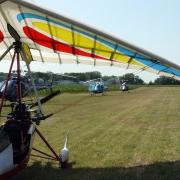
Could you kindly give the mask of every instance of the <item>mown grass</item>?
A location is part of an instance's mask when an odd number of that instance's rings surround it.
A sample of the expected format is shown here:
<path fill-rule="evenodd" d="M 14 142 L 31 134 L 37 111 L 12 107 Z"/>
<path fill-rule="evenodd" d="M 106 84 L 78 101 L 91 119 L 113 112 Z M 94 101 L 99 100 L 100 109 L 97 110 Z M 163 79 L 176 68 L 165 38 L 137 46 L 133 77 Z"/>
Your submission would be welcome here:
<path fill-rule="evenodd" d="M 39 128 L 58 153 L 63 146 L 65 134 L 69 131 L 69 140 L 70 158 L 72 166 L 71 168 L 64 170 L 58 168 L 58 163 L 32 158 L 27 168 L 14 178 L 18 180 L 30 179 L 35 180 L 45 179 L 52 180 L 74 180 L 101 179 L 105 180 L 128 179 L 180 179 L 180 111 L 180 87 L 145 87 L 132 90 L 130 93 L 124 93 L 117 91 L 107 92 L 106 96 L 99 95 L 91 97 L 86 93 L 71 94 L 67 93 L 61 95 L 52 100 L 44 106 L 45 112 L 54 112 L 54 116 L 43 122 Z M 41 142 L 36 136 L 35 146 L 42 150 L 47 150 Z"/>
<path fill-rule="evenodd" d="M 84 86 L 86 85 L 80 84 L 60 84 L 62 85 L 57 85 L 52 88 L 53 89 L 48 88 L 48 89 L 39 90 L 39 95 L 45 95 L 49 93 L 50 93 L 51 90 L 56 91 L 54 90 L 59 90 L 63 93 L 74 93 L 87 92 L 88 90 L 88 85 Z M 117 84 L 113 85 L 109 85 L 107 90 L 105 91 L 119 91 L 120 89 L 119 85 Z M 132 90 L 143 86 L 144 85 L 129 85 L 129 89 Z"/>

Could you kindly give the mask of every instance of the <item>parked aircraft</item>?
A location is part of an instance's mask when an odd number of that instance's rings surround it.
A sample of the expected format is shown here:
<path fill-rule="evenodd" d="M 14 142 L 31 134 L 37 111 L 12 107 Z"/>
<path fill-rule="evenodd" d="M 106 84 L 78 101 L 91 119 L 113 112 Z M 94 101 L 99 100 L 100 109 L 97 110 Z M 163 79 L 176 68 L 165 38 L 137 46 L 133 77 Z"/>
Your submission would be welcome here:
<path fill-rule="evenodd" d="M 138 69 L 140 71 L 149 71 L 161 75 L 170 76 L 180 81 L 180 66 L 169 61 L 164 58 L 142 49 L 113 36 L 64 16 L 40 7 L 22 0 L 0 0 L 0 20 L 2 25 L 0 28 L 0 60 L 12 59 L 7 80 L 5 85 L 4 94 L 2 99 L 0 108 L 2 108 L 11 74 L 13 64 L 16 59 L 17 63 L 17 95 L 16 102 L 12 104 L 12 109 L 7 115 L 6 123 L 0 126 L 0 179 L 6 179 L 13 176 L 24 167 L 27 165 L 32 149 L 37 152 L 43 154 L 42 158 L 46 157 L 47 159 L 56 160 L 64 167 L 68 160 L 67 139 L 60 156 L 57 154 L 37 128 L 35 125 L 53 115 L 51 114 L 44 115 L 41 104 L 43 101 L 39 100 L 36 88 L 31 76 L 29 63 L 34 60 L 46 63 L 65 63 L 84 64 L 96 66 L 121 67 Z M 21 80 L 19 64 L 20 59 L 24 60 L 31 77 L 34 91 L 36 95 L 37 102 L 29 105 L 23 103 L 21 91 Z M 33 145 L 33 138 L 35 134 L 39 135 L 47 146 L 51 151 L 53 156 L 36 149 Z M 35 111 L 31 108 L 38 104 L 38 107 Z M 54 96 L 53 94 L 43 100 L 45 101 Z M 13 56 L 11 50 L 15 50 Z"/>

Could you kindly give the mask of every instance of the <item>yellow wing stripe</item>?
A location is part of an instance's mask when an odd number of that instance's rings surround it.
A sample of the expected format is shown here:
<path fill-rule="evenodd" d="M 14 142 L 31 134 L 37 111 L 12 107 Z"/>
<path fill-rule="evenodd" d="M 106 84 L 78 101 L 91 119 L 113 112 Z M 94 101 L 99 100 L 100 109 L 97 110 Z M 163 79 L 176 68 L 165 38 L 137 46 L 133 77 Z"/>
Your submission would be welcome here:
<path fill-rule="evenodd" d="M 68 30 L 59 26 L 51 25 L 46 24 L 48 23 L 38 22 L 32 22 L 33 26 L 46 33 L 50 34 L 54 37 L 58 39 L 62 42 L 66 43 L 70 45 L 75 45 L 73 46 L 78 47 L 87 51 L 93 48 L 94 48 L 94 39 L 88 38 L 76 32 L 72 33 L 72 31 L 70 30 Z M 102 56 L 106 58 L 110 58 L 112 51 L 114 50 L 97 41 L 96 43 L 95 50 L 96 51 L 94 51 L 96 55 Z M 124 55 L 117 52 L 115 54 L 114 52 L 113 60 L 114 60 L 127 63 L 128 62 L 130 58 L 129 57 Z M 131 63 L 132 64 L 141 66 L 141 64 L 134 60 L 132 60 Z"/>

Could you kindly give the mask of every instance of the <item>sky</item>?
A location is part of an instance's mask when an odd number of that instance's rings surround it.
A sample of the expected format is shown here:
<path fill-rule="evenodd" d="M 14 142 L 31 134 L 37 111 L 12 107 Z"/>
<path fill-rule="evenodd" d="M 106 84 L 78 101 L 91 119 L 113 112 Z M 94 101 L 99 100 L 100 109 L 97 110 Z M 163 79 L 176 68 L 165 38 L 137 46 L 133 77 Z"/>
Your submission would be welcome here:
<path fill-rule="evenodd" d="M 81 0 L 26 0 L 28 1 L 44 7 L 57 12 L 64 15 L 85 23 L 98 29 L 111 34 L 130 43 L 154 53 L 171 61 L 179 65 L 180 65 L 180 49 L 179 51 L 180 43 L 180 10 L 180 0 L 153 0 L 149 1 L 141 0 L 93 0 L 89 1 Z M 64 65 L 58 66 L 52 65 L 51 70 L 55 72 L 60 71 L 61 73 L 74 71 L 77 72 L 93 71 L 97 70 L 101 71 L 103 75 L 121 75 L 128 72 L 136 72 L 136 70 L 127 71 L 123 69 L 115 68 L 108 68 L 102 67 L 98 68 L 83 66 L 72 66 Z M 138 74 L 141 78 L 147 82 L 154 79 L 158 77 L 150 73 L 143 72 L 143 73 Z M 42 71 L 46 71 L 51 66 L 43 66 Z M 38 66 L 32 65 L 32 70 L 39 70 Z"/>

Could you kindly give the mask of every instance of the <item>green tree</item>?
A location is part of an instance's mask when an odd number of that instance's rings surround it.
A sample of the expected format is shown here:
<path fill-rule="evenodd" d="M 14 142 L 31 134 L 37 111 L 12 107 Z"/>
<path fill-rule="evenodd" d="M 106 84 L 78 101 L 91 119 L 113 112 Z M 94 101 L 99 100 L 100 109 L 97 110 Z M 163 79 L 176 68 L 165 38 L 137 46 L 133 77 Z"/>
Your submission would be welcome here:
<path fill-rule="evenodd" d="M 140 84 L 140 85 L 144 84 L 144 82 L 140 77 L 136 75 L 136 76 L 132 73 L 128 73 L 124 75 L 119 77 L 120 81 L 123 80 L 127 80 L 129 84 Z"/>
<path fill-rule="evenodd" d="M 170 77 L 162 76 L 161 76 L 155 80 L 154 83 L 158 85 L 180 85 L 180 81 L 174 79 Z"/>

